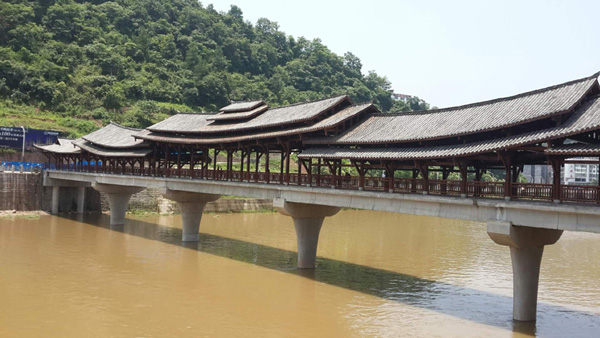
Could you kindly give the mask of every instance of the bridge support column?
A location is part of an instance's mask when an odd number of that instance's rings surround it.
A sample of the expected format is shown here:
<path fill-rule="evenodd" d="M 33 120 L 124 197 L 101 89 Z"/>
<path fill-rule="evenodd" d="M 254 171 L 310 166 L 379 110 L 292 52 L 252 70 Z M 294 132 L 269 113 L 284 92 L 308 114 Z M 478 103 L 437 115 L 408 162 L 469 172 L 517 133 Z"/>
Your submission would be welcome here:
<path fill-rule="evenodd" d="M 108 198 L 110 211 L 110 226 L 121 226 L 125 224 L 125 216 L 129 199 L 132 195 L 146 189 L 143 187 L 123 186 L 107 184 L 93 183 L 92 186 L 97 191 L 106 193 Z"/>
<path fill-rule="evenodd" d="M 297 239 L 298 254 L 297 267 L 301 269 L 315 269 L 315 264 L 318 240 L 321 227 L 325 217 L 334 215 L 341 209 L 337 207 L 289 202 L 282 199 L 276 199 L 273 203 L 274 207 L 282 214 L 293 218 Z"/>
<path fill-rule="evenodd" d="M 221 195 L 197 193 L 164 189 L 161 193 L 166 198 L 177 202 L 178 207 L 181 213 L 182 225 L 182 241 L 187 242 L 199 241 L 199 228 L 203 212 L 207 202 L 216 201 Z"/>
<path fill-rule="evenodd" d="M 491 239 L 498 244 L 505 245 L 510 247 L 511 257 L 513 269 L 513 319 L 519 321 L 536 321 L 538 287 L 540 268 L 544 246 L 554 244 L 562 236 L 563 230 L 535 228 L 520 226 L 514 226 L 511 222 L 499 221 L 487 221 L 487 232 Z"/>
<path fill-rule="evenodd" d="M 58 214 L 59 210 L 59 205 L 60 187 L 58 186 L 52 186 L 52 192 L 51 209 L 51 213 L 54 214 Z"/>
<path fill-rule="evenodd" d="M 85 198 L 85 194 L 86 188 L 84 187 L 78 187 L 77 190 L 77 203 L 76 201 L 77 207 L 77 212 L 78 214 L 82 214 L 84 211 Z"/>

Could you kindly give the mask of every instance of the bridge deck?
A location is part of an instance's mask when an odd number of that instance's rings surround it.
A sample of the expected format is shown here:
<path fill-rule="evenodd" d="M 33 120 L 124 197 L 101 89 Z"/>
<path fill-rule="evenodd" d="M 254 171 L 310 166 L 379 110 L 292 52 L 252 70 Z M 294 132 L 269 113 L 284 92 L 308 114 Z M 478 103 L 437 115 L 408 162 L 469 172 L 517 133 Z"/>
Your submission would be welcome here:
<path fill-rule="evenodd" d="M 461 197 L 454 193 L 442 194 L 425 194 L 421 191 L 389 193 L 377 185 L 374 190 L 340 189 L 326 185 L 327 180 L 321 177 L 320 186 L 310 186 L 307 181 L 303 181 L 308 175 L 289 175 L 289 185 L 279 174 L 271 173 L 268 177 L 263 173 L 258 173 L 258 178 L 250 172 L 248 180 L 240 180 L 239 176 L 226 177 L 224 172 L 206 171 L 214 178 L 206 179 L 199 175 L 193 178 L 182 176 L 188 171 L 180 170 L 182 177 L 160 177 L 131 173 L 117 174 L 80 171 L 54 170 L 46 171 L 45 185 L 62 185 L 71 182 L 97 183 L 152 188 L 167 188 L 173 190 L 214 194 L 243 196 L 340 207 L 394 212 L 482 222 L 493 220 L 509 221 L 516 225 L 526 225 L 532 227 L 600 233 L 600 208 L 595 204 L 560 204 L 544 202 L 539 200 L 511 200 L 486 198 L 489 194 L 484 189 L 476 196 Z M 291 178 L 300 178 L 300 185 Z M 379 178 L 373 181 L 381 182 L 386 180 Z M 173 174 L 176 169 L 172 169 L 168 174 Z M 452 192 L 451 188 L 446 189 Z"/>

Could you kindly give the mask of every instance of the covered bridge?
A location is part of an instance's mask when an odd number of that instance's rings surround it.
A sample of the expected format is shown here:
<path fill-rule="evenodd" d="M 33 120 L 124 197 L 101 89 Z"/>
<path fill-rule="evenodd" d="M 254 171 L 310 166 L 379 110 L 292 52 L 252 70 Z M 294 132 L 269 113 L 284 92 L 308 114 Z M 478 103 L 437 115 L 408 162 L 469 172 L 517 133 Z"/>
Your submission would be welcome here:
<path fill-rule="evenodd" d="M 317 101 L 273 108 L 263 101 L 240 102 L 221 108 L 217 114 L 177 114 L 143 130 L 129 128 L 113 123 L 80 139 L 48 146 L 38 146 L 56 165 L 86 171 L 107 173 L 253 182 L 269 184 L 290 184 L 344 189 L 373 190 L 394 193 L 410 193 L 597 203 L 600 199 L 598 186 L 561 186 L 560 171 L 565 162 L 577 162 L 576 156 L 600 157 L 600 87 L 595 73 L 589 77 L 509 97 L 456 107 L 414 112 L 383 114 L 372 104 L 355 104 L 345 95 Z M 549 164 L 554 169 L 553 184 L 518 183 L 517 178 L 526 164 Z M 482 174 L 489 170 L 500 170 L 503 181 L 481 182 Z M 85 165 L 95 159 L 94 166 Z"/>

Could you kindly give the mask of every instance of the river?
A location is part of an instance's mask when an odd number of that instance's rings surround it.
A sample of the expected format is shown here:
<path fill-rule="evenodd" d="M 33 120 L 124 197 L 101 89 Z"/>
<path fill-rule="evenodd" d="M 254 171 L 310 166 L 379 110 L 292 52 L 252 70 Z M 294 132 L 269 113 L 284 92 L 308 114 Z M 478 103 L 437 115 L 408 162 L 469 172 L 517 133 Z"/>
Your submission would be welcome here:
<path fill-rule="evenodd" d="M 295 267 L 295 237 L 291 218 L 274 213 L 204 214 L 199 243 L 181 243 L 180 216 L 129 217 L 122 229 L 110 229 L 107 215 L 42 216 L 38 219 L 0 218 L 0 337 L 510 337 L 600 337 L 600 234 L 565 232 L 557 244 L 546 247 L 542 265 L 537 323 L 512 322 L 512 277 L 509 249 L 495 244 L 487 236 L 484 224 L 436 218 L 367 211 L 346 210 L 325 220 L 319 243 L 317 269 L 298 271 Z"/>

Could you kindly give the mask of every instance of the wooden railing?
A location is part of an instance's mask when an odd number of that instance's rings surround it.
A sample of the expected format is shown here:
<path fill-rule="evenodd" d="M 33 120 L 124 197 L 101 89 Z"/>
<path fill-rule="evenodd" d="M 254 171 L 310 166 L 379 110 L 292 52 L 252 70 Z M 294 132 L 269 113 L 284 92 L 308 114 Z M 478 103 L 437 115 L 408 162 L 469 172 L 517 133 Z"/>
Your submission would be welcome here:
<path fill-rule="evenodd" d="M 479 197 L 494 198 L 503 198 L 505 195 L 505 182 L 493 182 L 471 181 L 467 181 L 467 196 Z"/>
<path fill-rule="evenodd" d="M 276 172 L 258 172 L 215 170 L 204 168 L 144 168 L 106 164 L 86 165 L 72 164 L 59 164 L 55 166 L 56 170 L 114 174 L 140 176 L 149 176 L 227 181 L 234 181 L 254 183 L 283 184 L 342 189 L 400 193 L 406 193 L 458 196 L 465 195 L 470 197 L 493 198 L 505 198 L 550 201 L 558 199 L 565 202 L 588 203 L 595 203 L 600 204 L 600 187 L 585 185 L 562 185 L 557 193 L 553 184 L 511 183 L 509 195 L 505 193 L 506 182 L 489 182 L 467 181 L 464 189 L 462 180 L 428 180 L 409 178 L 367 177 L 306 174 L 292 173 L 288 174 Z"/>
<path fill-rule="evenodd" d="M 553 200 L 554 196 L 554 190 L 552 184 L 545 184 L 523 183 L 512 183 L 512 197 L 519 199 L 545 200 Z"/>
<path fill-rule="evenodd" d="M 566 201 L 584 203 L 600 203 L 600 187 L 596 186 L 576 185 L 561 185 L 561 200 Z"/>

